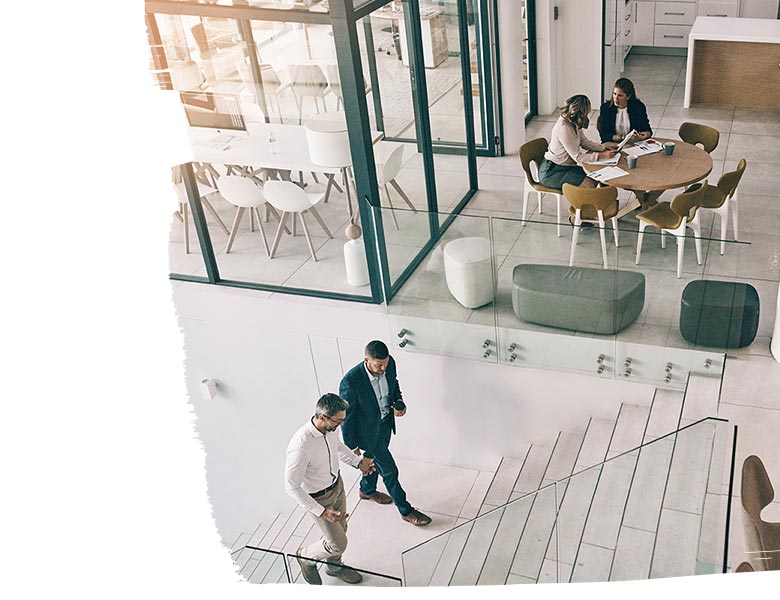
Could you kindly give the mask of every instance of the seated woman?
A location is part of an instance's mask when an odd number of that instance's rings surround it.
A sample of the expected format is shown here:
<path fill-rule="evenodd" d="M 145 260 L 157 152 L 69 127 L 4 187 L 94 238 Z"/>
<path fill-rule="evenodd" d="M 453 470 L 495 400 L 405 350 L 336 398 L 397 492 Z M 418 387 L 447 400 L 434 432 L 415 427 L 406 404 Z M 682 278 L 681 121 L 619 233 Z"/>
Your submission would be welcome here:
<path fill-rule="evenodd" d="M 606 145 L 588 139 L 585 132 L 589 124 L 588 115 L 591 109 L 590 101 L 586 95 L 575 95 L 567 99 L 560 111 L 560 116 L 553 127 L 549 146 L 539 170 L 540 183 L 550 188 L 561 189 L 564 183 L 584 187 L 595 187 L 596 182 L 588 177 L 580 165 L 585 162 L 593 162 L 600 159 L 610 158 L 615 155 L 615 151 Z"/>
<path fill-rule="evenodd" d="M 628 78 L 620 78 L 615 82 L 612 95 L 612 99 L 604 103 L 601 107 L 597 125 L 600 137 L 602 142 L 620 142 L 634 129 L 637 133 L 628 141 L 633 142 L 649 138 L 652 133 L 645 105 L 636 97 L 634 85 Z"/>

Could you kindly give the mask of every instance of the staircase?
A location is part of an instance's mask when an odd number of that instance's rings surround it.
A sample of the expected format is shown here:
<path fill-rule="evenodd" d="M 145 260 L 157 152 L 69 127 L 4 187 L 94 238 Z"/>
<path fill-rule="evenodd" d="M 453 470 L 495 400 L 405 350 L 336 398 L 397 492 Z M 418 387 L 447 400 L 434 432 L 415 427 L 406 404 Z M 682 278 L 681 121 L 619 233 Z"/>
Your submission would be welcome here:
<path fill-rule="evenodd" d="M 725 421 L 693 422 L 716 411 L 708 381 L 692 381 L 685 394 L 668 390 L 657 390 L 650 407 L 623 403 L 613 418 L 591 418 L 582 431 L 560 432 L 554 440 L 521 448 L 516 458 L 503 458 L 482 504 L 479 517 L 404 553 L 403 557 L 406 585 L 493 585 L 525 583 L 631 580 L 717 572 L 721 569 L 723 537 L 721 533 L 723 515 L 720 492 L 728 433 Z"/>

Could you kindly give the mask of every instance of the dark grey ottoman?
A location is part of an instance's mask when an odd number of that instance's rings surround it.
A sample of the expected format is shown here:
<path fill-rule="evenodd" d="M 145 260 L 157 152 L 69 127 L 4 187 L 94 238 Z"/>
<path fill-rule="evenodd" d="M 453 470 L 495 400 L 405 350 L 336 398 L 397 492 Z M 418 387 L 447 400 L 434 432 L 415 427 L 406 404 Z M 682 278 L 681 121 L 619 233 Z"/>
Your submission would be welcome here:
<path fill-rule="evenodd" d="M 756 336 L 759 322 L 760 306 L 758 293 L 752 285 L 728 281 L 696 280 L 687 284 L 682 293 L 680 319 L 680 333 L 684 339 L 697 345 L 727 348 L 740 348 L 751 344 Z"/>
<path fill-rule="evenodd" d="M 513 268 L 513 310 L 521 320 L 553 327 L 602 334 L 613 334 L 622 330 L 635 321 L 643 309 L 645 293 L 645 278 L 642 273 L 607 269 L 534 264 L 520 264 Z"/>

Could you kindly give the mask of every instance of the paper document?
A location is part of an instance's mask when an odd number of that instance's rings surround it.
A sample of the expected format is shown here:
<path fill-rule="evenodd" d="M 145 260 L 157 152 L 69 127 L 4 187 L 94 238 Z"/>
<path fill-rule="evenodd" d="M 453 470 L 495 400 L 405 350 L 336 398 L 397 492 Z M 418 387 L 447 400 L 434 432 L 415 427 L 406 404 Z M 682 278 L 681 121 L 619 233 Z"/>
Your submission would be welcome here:
<path fill-rule="evenodd" d="M 632 129 L 624 138 L 619 144 L 616 149 L 617 152 L 620 152 L 623 148 L 634 135 L 637 134 L 636 130 Z"/>
<path fill-rule="evenodd" d="M 663 145 L 657 141 L 652 139 L 648 139 L 637 143 L 631 147 L 624 150 L 627 155 L 639 157 L 640 156 L 657 152 L 663 150 Z"/>
<path fill-rule="evenodd" d="M 611 158 L 603 159 L 587 163 L 593 165 L 607 165 L 614 166 L 618 164 L 620 156 L 617 154 Z"/>
<path fill-rule="evenodd" d="M 596 181 L 601 182 L 627 175 L 630 173 L 618 167 L 610 166 L 588 174 L 588 176 Z"/>

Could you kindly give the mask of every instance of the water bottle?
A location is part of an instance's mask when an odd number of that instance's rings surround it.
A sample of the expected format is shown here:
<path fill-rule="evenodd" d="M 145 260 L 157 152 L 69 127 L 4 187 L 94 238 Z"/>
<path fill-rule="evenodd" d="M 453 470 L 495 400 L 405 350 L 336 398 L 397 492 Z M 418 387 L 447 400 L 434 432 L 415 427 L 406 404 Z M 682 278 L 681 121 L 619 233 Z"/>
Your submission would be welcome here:
<path fill-rule="evenodd" d="M 278 153 L 276 143 L 276 138 L 275 134 L 272 130 L 269 135 L 268 141 L 270 146 L 272 156 L 273 155 L 277 155 Z"/>

